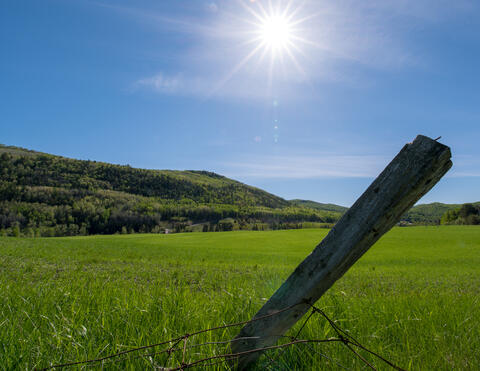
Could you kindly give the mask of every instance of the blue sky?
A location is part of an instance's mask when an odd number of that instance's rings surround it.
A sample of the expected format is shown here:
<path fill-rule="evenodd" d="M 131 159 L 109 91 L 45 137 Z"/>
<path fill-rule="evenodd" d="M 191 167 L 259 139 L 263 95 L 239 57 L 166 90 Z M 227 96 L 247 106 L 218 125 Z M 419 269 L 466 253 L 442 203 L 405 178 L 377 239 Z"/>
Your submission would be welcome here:
<path fill-rule="evenodd" d="M 406 142 L 412 141 L 418 133 L 437 138 L 452 148 L 454 168 L 421 202 L 459 202 L 480 201 L 480 2 L 463 0 L 270 1 L 262 0 L 157 1 L 17 0 L 0 3 L 0 143 L 20 146 L 61 155 L 157 169 L 208 169 L 290 199 L 295 197 L 350 206 Z M 274 49 L 262 38 L 261 29 L 266 18 L 284 12 L 289 19 L 289 44 Z"/>

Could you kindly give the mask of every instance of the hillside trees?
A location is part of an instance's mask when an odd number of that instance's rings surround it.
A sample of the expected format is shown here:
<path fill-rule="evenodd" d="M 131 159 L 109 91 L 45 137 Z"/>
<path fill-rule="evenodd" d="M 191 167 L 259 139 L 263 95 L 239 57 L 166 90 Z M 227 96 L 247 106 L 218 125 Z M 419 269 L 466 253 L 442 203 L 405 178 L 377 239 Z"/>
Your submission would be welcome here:
<path fill-rule="evenodd" d="M 191 224 L 207 223 L 212 230 L 233 230 L 231 219 L 235 228 L 249 229 L 258 224 L 266 225 L 272 228 L 289 228 L 301 222 L 315 222 L 332 223 L 338 218 L 339 213 L 317 210 L 292 204 L 276 196 L 210 172 L 198 171 L 162 171 L 135 169 L 130 167 L 87 161 L 74 160 L 50 155 L 30 153 L 24 156 L 1 153 L 0 159 L 0 231 L 6 235 L 55 236 L 147 232 L 157 233 L 165 230 L 186 231 Z"/>
<path fill-rule="evenodd" d="M 458 209 L 448 211 L 442 216 L 441 220 L 441 224 L 455 224 L 472 225 L 476 225 L 480 224 L 480 206 L 468 203 L 463 205 Z"/>

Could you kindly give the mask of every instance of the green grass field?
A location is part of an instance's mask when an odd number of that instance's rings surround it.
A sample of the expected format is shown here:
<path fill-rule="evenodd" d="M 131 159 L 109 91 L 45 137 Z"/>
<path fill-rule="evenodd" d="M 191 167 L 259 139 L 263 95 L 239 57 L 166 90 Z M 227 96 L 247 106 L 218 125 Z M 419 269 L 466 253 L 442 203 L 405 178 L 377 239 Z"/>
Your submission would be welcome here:
<path fill-rule="evenodd" d="M 103 356 L 134 347 L 156 343 L 201 329 L 249 319 L 326 234 L 328 229 L 260 232 L 195 233 L 170 235 L 138 235 L 35 239 L 1 238 L 0 246 L 0 369 L 35 369 L 54 364 Z M 480 226 L 395 228 L 384 237 L 316 304 L 340 325 L 364 344 L 402 367 L 413 370 L 480 370 Z M 272 369 L 339 369 L 332 359 L 351 369 L 365 368 L 342 344 L 300 345 L 283 353 Z M 165 356 L 154 356 L 93 365 L 87 368 L 124 369 L 144 369 L 164 365 Z M 324 321 L 315 317 L 303 331 L 302 338 L 324 338 L 336 335 Z M 230 329 L 204 335 L 190 342 L 224 341 L 233 337 L 239 329 Z M 188 354 L 190 360 L 223 352 L 225 345 L 213 344 L 205 348 L 194 348 Z M 170 366 L 181 358 L 181 352 L 170 357 Z M 389 368 L 375 361 L 380 370 Z M 331 360 L 322 357 L 318 352 L 328 356 Z"/>

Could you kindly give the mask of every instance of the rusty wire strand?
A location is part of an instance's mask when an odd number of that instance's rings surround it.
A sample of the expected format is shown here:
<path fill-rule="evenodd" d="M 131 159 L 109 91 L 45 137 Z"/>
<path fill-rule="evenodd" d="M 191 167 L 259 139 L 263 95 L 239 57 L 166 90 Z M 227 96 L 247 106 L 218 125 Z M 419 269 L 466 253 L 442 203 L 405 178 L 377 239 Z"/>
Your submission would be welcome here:
<path fill-rule="evenodd" d="M 281 335 L 273 337 L 282 337 L 290 340 L 287 343 L 254 349 L 237 353 L 229 353 L 216 355 L 207 357 L 191 362 L 186 362 L 187 350 L 196 347 L 200 347 L 215 344 L 230 344 L 235 341 L 249 339 L 260 338 L 258 337 L 247 337 L 237 338 L 227 341 L 209 342 L 198 344 L 187 345 L 188 339 L 194 336 L 208 332 L 239 326 L 277 315 L 306 302 L 302 302 L 267 315 L 254 318 L 248 321 L 244 321 L 211 328 L 202 330 L 166 341 L 160 343 L 134 348 L 103 357 L 95 359 L 51 365 L 42 369 L 42 371 L 52 369 L 80 365 L 89 365 L 105 361 L 114 362 L 131 360 L 140 358 L 151 357 L 167 353 L 168 355 L 164 364 L 167 366 L 160 369 L 171 371 L 180 371 L 197 366 L 207 367 L 227 362 L 231 365 L 235 360 L 244 355 L 259 352 L 263 352 L 280 349 L 280 353 L 273 357 L 267 356 L 269 362 L 266 367 L 268 368 L 272 363 L 276 363 L 279 356 L 289 347 L 301 344 L 311 345 L 314 344 L 338 342 L 342 343 L 365 364 L 375 371 L 377 369 L 352 347 L 353 346 L 363 350 L 376 357 L 398 371 L 405 371 L 378 354 L 368 349 L 352 336 L 343 330 L 320 309 L 309 303 L 312 310 L 295 335 L 296 336 L 289 336 Z M 298 339 L 303 329 L 316 312 L 325 318 L 336 333 L 338 337 L 334 338 L 318 339 Z M 139 352 L 143 350 L 155 348 L 169 343 L 169 348 L 147 354 L 143 354 L 133 357 L 126 356 L 133 352 Z M 179 366 L 168 367 L 168 363 L 172 354 L 178 351 L 182 351 L 181 362 L 176 364 Z M 321 353 L 317 353 L 321 356 L 329 360 L 346 369 L 347 368 Z M 183 342 L 183 347 L 176 347 L 182 342 Z"/>
<path fill-rule="evenodd" d="M 322 357 L 328 360 L 333 363 L 334 363 L 341 368 L 347 370 L 352 370 L 347 367 L 341 364 L 337 361 L 320 352 L 308 343 L 304 344 L 307 345 L 310 350 Z"/>
<path fill-rule="evenodd" d="M 89 363 L 95 363 L 112 358 L 116 357 L 133 352 L 156 347 L 167 344 L 173 342 L 180 341 L 184 339 L 185 335 L 174 339 L 150 345 L 134 348 L 116 353 L 115 354 L 99 358 L 83 361 L 72 362 L 61 364 L 51 365 L 40 370 L 41 371 L 57 368 L 72 366 Z M 200 330 L 189 335 L 191 336 L 195 336 L 200 334 L 217 330 L 222 329 L 243 325 L 277 315 L 278 314 L 284 312 L 304 303 L 298 303 L 282 309 L 276 312 L 259 317 L 246 321 L 239 322 L 231 324 Z"/>
<path fill-rule="evenodd" d="M 312 308 L 315 312 L 319 313 L 328 321 L 332 328 L 336 331 L 338 336 L 343 337 L 345 336 L 350 339 L 350 343 L 355 346 L 360 348 L 365 351 L 373 355 L 381 360 L 393 368 L 399 371 L 405 371 L 405 370 L 389 361 L 383 357 L 376 353 L 363 346 L 360 342 L 351 335 L 342 329 L 333 321 L 326 315 L 324 311 L 310 304 Z M 358 355 L 353 349 L 351 349 L 354 353 Z M 370 365 L 371 368 L 374 367 Z"/>
<path fill-rule="evenodd" d="M 228 360 L 234 360 L 243 355 L 245 355 L 258 352 L 262 352 L 274 349 L 279 349 L 290 346 L 303 343 L 317 343 L 338 342 L 342 342 L 343 340 L 339 338 L 329 338 L 327 339 L 314 339 L 310 340 L 308 339 L 304 339 L 298 340 L 283 344 L 255 349 L 236 353 L 227 354 L 223 354 L 209 357 L 189 363 L 189 364 L 169 369 L 169 371 L 177 371 L 182 370 L 182 367 L 187 368 L 193 367 L 206 361 L 220 358 L 224 358 Z"/>
<path fill-rule="evenodd" d="M 300 335 L 302 331 L 313 315 L 314 313 L 315 315 L 315 312 L 312 308 L 312 310 L 308 316 L 305 320 L 300 328 L 294 337 L 292 337 L 292 340 L 296 340 Z M 270 359 L 270 361 L 267 365 L 267 367 L 271 366 L 271 364 L 277 360 L 285 351 L 287 349 L 282 349 L 281 352 L 274 357 Z"/>

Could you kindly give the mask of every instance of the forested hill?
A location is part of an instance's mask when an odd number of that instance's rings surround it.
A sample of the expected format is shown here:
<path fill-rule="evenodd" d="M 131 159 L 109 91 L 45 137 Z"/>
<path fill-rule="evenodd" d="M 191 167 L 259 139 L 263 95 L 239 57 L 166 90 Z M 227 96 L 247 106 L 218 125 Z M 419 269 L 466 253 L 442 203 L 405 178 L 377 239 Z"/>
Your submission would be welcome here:
<path fill-rule="evenodd" d="M 289 202 L 279 197 L 259 189 L 222 176 L 211 172 L 199 171 L 147 170 L 93 161 L 82 161 L 25 150 L 14 147 L 0 146 L 0 153 L 6 153 L 11 156 L 4 156 L 2 164 L 10 163 L 11 166 L 2 167 L 2 181 L 13 182 L 19 186 L 43 186 L 90 190 L 98 189 L 118 191 L 142 196 L 176 200 L 187 199 L 202 203 L 216 203 L 238 205 L 250 205 L 276 208 L 289 206 Z"/>
<path fill-rule="evenodd" d="M 0 146 L 0 230 L 4 234 L 15 235 L 19 234 L 49 236 L 110 233 L 159 232 L 171 229 L 178 232 L 192 230 L 269 229 L 302 227 L 306 223 L 333 223 L 340 217 L 340 212 L 316 209 L 295 204 L 259 189 L 211 172 L 198 171 L 147 170 L 93 161 L 76 160 L 23 149 L 15 147 Z"/>

